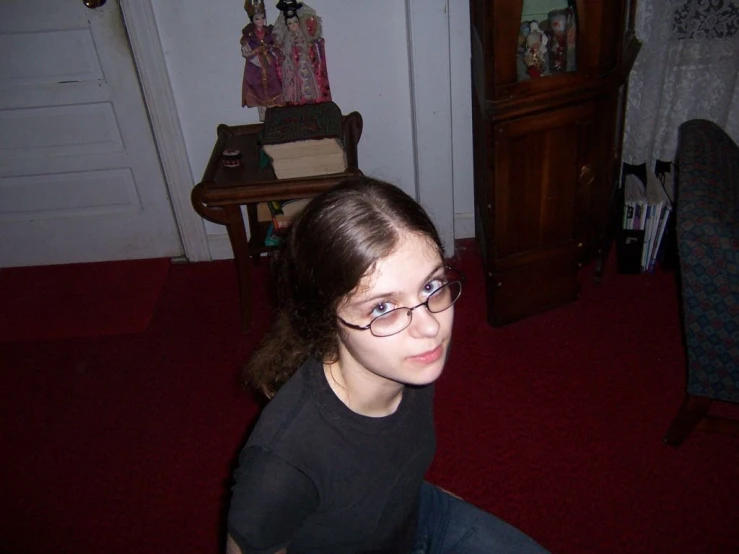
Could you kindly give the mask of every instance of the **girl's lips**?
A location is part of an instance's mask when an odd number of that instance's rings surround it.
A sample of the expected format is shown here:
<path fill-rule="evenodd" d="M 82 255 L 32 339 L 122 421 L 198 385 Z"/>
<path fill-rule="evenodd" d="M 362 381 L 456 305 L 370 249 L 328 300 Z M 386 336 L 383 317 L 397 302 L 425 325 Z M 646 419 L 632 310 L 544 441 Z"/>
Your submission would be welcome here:
<path fill-rule="evenodd" d="M 409 357 L 410 360 L 421 363 L 427 364 L 432 363 L 438 360 L 441 356 L 443 352 L 443 349 L 441 345 L 435 348 L 435 349 L 417 356 L 413 356 Z"/>

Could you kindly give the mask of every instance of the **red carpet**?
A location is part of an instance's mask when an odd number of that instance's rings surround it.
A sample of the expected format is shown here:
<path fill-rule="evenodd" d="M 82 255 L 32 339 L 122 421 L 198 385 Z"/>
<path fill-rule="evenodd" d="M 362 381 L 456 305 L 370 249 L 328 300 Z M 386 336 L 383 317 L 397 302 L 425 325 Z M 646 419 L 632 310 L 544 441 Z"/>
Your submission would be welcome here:
<path fill-rule="evenodd" d="M 477 257 L 468 250 L 459 261 L 469 283 L 457 306 L 454 350 L 437 390 L 438 453 L 428 478 L 521 527 L 557 554 L 739 553 L 739 440 L 698 430 L 676 451 L 661 440 L 684 395 L 684 370 L 674 275 L 662 271 L 648 277 L 608 274 L 601 285 L 594 284 L 586 267 L 582 276 L 583 290 L 579 302 L 496 330 L 485 324 L 482 273 Z M 237 385 L 238 370 L 265 330 L 269 311 L 265 294 L 256 294 L 256 324 L 247 336 L 239 332 L 236 278 L 231 262 L 172 266 L 151 323 L 145 333 L 49 341 L 25 341 L 0 344 L 0 427 L 3 455 L 0 488 L 0 551 L 24 554 L 59 552 L 82 554 L 217 553 L 223 543 L 223 513 L 232 463 L 257 412 L 256 403 Z M 267 263 L 257 269 L 255 287 L 265 290 Z"/>
<path fill-rule="evenodd" d="M 77 337 L 89 337 L 143 332 L 148 325 L 168 274 L 171 262 L 167 259 L 151 259 L 96 263 L 0 269 L 0 341 L 31 340 Z"/>

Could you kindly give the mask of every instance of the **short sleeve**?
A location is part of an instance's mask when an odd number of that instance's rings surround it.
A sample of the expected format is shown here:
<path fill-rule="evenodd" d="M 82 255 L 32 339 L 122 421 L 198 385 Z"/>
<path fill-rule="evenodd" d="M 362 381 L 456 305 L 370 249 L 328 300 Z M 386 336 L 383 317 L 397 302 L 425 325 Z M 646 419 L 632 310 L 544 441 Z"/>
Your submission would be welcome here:
<path fill-rule="evenodd" d="M 318 494 L 315 486 L 309 477 L 271 452 L 260 447 L 251 446 L 244 449 L 240 456 L 239 467 L 236 472 L 228 518 L 228 531 L 244 554 L 269 554 L 280 550 L 289 544 L 296 531 L 307 517 L 316 510 L 318 503 Z"/>

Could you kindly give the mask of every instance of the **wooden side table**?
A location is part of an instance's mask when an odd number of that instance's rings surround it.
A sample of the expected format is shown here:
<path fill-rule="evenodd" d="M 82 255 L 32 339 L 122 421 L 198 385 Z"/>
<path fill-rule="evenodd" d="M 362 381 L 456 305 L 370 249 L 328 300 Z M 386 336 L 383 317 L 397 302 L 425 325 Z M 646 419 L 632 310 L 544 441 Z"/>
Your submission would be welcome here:
<path fill-rule="evenodd" d="M 348 169 L 342 173 L 287 179 L 277 179 L 271 165 L 260 169 L 260 148 L 258 140 L 263 124 L 235 126 L 219 125 L 217 129 L 217 140 L 201 182 L 194 187 L 191 194 L 191 201 L 196 212 L 209 221 L 226 226 L 235 261 L 239 286 L 242 331 L 247 332 L 251 322 L 251 272 L 248 259 L 274 249 L 263 244 L 268 225 L 257 222 L 257 203 L 272 200 L 284 200 L 296 198 L 312 197 L 332 187 L 348 177 L 362 174 L 358 167 L 357 146 L 361 136 L 363 124 L 361 115 L 356 111 L 342 117 L 343 138 L 347 154 Z M 238 149 L 242 153 L 241 166 L 236 168 L 223 167 L 222 154 L 225 149 Z M 242 205 L 246 206 L 251 237 L 248 241 L 241 210 Z"/>

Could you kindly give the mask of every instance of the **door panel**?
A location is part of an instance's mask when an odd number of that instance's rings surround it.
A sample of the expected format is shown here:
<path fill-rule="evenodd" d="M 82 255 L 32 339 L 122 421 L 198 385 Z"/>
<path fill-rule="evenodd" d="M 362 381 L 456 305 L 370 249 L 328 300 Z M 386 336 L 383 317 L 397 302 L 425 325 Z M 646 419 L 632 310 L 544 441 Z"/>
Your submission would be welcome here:
<path fill-rule="evenodd" d="M 575 107 L 504 122 L 494 126 L 495 148 L 495 255 L 497 259 L 539 252 L 557 247 L 574 240 L 573 231 L 578 228 L 579 207 L 584 202 L 587 210 L 588 179 L 593 170 L 589 160 L 590 127 L 594 104 L 588 103 Z"/>
<path fill-rule="evenodd" d="M 180 256 L 183 252 L 117 0 L 110 0 L 96 11 L 85 8 L 81 0 L 3 0 L 0 4 L 0 78 L 0 266 L 36 265 L 136 258 Z"/>
<path fill-rule="evenodd" d="M 107 102 L 79 105 L 30 108 L 2 111 L 0 114 L 0 158 L 9 164 L 24 158 L 55 157 L 76 155 L 81 156 L 106 152 L 117 153 L 125 148 L 112 103 Z"/>

